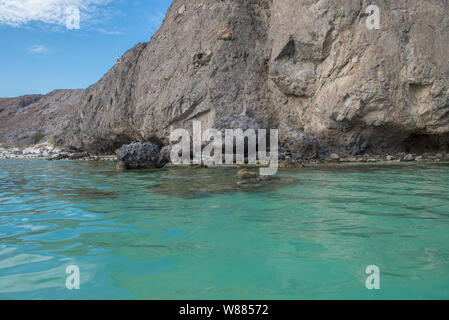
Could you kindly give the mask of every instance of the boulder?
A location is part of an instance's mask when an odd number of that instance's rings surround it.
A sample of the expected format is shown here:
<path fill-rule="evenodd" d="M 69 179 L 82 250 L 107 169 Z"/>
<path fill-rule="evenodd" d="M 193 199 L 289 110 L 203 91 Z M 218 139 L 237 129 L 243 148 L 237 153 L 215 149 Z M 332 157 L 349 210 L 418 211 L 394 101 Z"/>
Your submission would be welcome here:
<path fill-rule="evenodd" d="M 336 161 L 340 160 L 340 156 L 338 154 L 334 153 L 333 152 L 330 156 L 330 159 L 334 161 Z"/>
<path fill-rule="evenodd" d="M 118 161 L 118 165 L 123 168 L 130 169 L 157 168 L 161 168 L 168 163 L 168 159 L 162 155 L 161 155 L 159 147 L 149 142 L 143 143 L 136 143 L 138 142 L 127 145 L 124 145 L 120 148 L 116 150 L 116 153 Z"/>
<path fill-rule="evenodd" d="M 167 145 L 167 146 L 162 147 L 160 152 L 163 157 L 165 157 L 170 163 L 171 155 L 172 145 Z"/>
<path fill-rule="evenodd" d="M 306 159 L 314 158 L 318 157 L 320 150 L 320 146 L 318 140 L 314 137 L 292 127 L 283 122 L 279 125 L 279 145 L 284 149 L 290 152 L 294 159 Z"/>

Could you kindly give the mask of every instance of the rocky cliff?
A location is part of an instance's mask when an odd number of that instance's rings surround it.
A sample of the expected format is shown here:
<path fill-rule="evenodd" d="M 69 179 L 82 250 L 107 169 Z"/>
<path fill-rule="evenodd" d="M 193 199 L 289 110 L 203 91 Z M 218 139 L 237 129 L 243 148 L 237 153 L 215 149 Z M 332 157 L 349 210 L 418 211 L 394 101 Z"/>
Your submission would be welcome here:
<path fill-rule="evenodd" d="M 268 34 L 270 7 L 270 1 L 173 1 L 162 26 L 149 43 L 142 43 L 127 52 L 105 77 L 87 90 L 82 100 L 78 120 L 67 143 L 75 148 L 98 152 L 111 151 L 125 143 L 133 140 L 150 141 L 159 145 L 167 144 L 171 129 L 183 127 L 190 128 L 192 120 L 201 120 L 204 129 L 230 115 L 247 115 L 272 128 L 277 125 L 276 117 L 277 111 L 270 99 L 269 86 L 269 69 L 270 49 Z"/>
<path fill-rule="evenodd" d="M 51 140 L 55 143 L 62 145 L 63 141 L 62 137 L 66 134 L 66 130 L 69 125 L 71 120 L 76 116 L 83 90 L 57 90 L 45 95 L 31 95 L 15 98 L 4 98 L 0 99 L 0 144 L 4 147 L 25 147 L 29 145 Z"/>
<path fill-rule="evenodd" d="M 205 129 L 236 115 L 253 119 L 262 128 L 280 128 L 281 146 L 305 150 L 300 141 L 316 141 L 327 150 L 356 155 L 365 153 L 449 151 L 449 2 L 445 0 L 339 0 L 174 0 L 160 29 L 149 42 L 139 44 L 126 53 L 118 63 L 97 83 L 84 92 L 69 127 L 60 143 L 75 149 L 97 153 L 108 153 L 131 141 L 150 141 L 162 147 L 167 144 L 171 129 L 190 128 L 193 120 L 201 120 Z M 374 3 L 380 7 L 380 30 L 368 30 L 366 8 Z"/>

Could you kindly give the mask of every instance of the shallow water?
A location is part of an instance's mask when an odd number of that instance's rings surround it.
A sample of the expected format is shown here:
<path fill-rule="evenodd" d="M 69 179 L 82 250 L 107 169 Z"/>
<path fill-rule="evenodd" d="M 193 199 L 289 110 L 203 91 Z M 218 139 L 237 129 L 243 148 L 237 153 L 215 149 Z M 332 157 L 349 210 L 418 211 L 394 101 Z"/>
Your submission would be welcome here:
<path fill-rule="evenodd" d="M 234 169 L 172 169 L 118 172 L 111 163 L 23 160 L 0 160 L 0 299 L 136 299 L 393 299 L 449 299 L 449 165 L 406 164 L 349 166 L 336 168 L 320 167 L 281 171 L 274 180 L 255 186 L 240 187 L 236 183 Z M 381 270 L 381 290 L 366 290 L 365 267 L 376 264 Z M 66 267 L 70 265 L 79 265 L 81 276 L 81 290 L 66 290 Z"/>

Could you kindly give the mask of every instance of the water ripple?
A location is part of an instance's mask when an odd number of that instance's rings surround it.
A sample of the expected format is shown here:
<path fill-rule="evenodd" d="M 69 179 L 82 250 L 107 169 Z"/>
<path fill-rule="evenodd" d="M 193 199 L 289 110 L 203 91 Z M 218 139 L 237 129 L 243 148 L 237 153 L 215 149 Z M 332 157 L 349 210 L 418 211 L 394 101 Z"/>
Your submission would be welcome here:
<path fill-rule="evenodd" d="M 357 166 L 334 168 L 317 167 L 281 171 L 274 179 L 263 185 L 238 188 L 234 169 L 175 169 L 120 172 L 108 163 L 62 161 L 58 162 L 1 160 L 0 165 L 0 299 L 87 299 L 92 298 L 195 299 L 285 299 L 370 298 L 364 286 L 366 265 L 377 264 L 383 272 L 382 289 L 377 298 L 449 298 L 449 166 L 421 164 Z M 72 264 L 79 265 L 81 272 L 82 289 L 76 292 L 65 289 L 65 268 Z"/>

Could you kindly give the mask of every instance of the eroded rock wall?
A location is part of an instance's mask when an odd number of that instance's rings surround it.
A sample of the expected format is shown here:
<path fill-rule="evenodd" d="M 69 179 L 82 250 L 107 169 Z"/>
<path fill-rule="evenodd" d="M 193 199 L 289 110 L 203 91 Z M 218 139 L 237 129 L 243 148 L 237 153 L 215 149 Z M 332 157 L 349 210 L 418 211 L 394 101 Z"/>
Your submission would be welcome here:
<path fill-rule="evenodd" d="M 270 10 L 270 1 L 238 1 L 194 0 L 185 1 L 175 0 L 171 6 L 162 26 L 149 43 L 138 45 L 124 55 L 106 76 L 86 91 L 79 112 L 79 120 L 73 130 L 74 134 L 69 137 L 67 144 L 79 149 L 95 152 L 107 152 L 132 141 L 150 141 L 161 146 L 168 143 L 170 132 L 177 128 L 191 129 L 193 120 L 201 120 L 205 129 L 229 115 L 247 115 L 265 126 L 275 126 L 277 113 L 269 98 L 268 89 L 268 66 L 270 55 L 270 47 L 268 43 L 268 26 Z M 79 137 L 76 132 L 83 133 Z"/>
<path fill-rule="evenodd" d="M 416 152 L 433 151 L 448 148 L 449 116 L 449 2 L 438 0 L 363 1 L 355 0 L 327 1 L 275 0 L 272 4 L 269 36 L 272 48 L 270 63 L 271 88 L 280 116 L 293 126 L 317 137 L 321 143 L 335 150 L 356 155 L 366 152 L 409 151 Z M 373 3 L 380 7 L 380 30 L 368 30 L 366 26 L 366 8 Z"/>
<path fill-rule="evenodd" d="M 448 151 L 449 141 L 449 2 L 445 0 L 338 0 L 174 0 L 160 29 L 148 43 L 140 43 L 126 53 L 118 63 L 97 83 L 85 91 L 60 144 L 81 151 L 96 153 L 110 153 L 122 145 L 134 141 L 150 141 L 161 147 L 168 144 L 169 133 L 176 128 L 191 129 L 192 120 L 201 120 L 204 130 L 236 116 L 251 118 L 262 128 L 287 128 L 288 137 L 280 137 L 288 150 L 298 144 L 293 137 L 308 137 L 303 140 L 330 151 L 355 155 L 367 153 Z M 366 8 L 372 4 L 380 6 L 380 30 L 368 30 Z M 299 152 L 305 148 L 299 144 Z"/>

